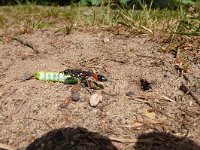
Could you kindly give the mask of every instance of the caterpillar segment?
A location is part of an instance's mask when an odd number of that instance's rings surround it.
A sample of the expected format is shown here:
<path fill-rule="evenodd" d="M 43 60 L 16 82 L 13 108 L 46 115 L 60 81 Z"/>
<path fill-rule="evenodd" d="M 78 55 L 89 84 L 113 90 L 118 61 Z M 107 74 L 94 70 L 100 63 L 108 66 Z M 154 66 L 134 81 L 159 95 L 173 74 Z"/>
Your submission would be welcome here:
<path fill-rule="evenodd" d="M 61 82 L 67 84 L 74 84 L 78 83 L 78 78 L 74 77 L 70 76 L 72 75 L 63 74 L 65 73 L 54 72 L 50 72 L 46 71 L 46 72 L 41 71 L 39 72 L 34 73 L 34 77 L 38 80 L 47 81 L 57 82 Z"/>

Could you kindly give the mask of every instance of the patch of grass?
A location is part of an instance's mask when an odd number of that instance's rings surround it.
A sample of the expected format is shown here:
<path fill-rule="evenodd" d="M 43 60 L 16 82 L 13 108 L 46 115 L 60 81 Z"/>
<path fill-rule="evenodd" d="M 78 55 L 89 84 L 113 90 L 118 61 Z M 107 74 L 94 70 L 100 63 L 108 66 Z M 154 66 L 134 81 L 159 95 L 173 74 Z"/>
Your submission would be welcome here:
<path fill-rule="evenodd" d="M 62 28 L 58 28 L 54 33 L 55 34 L 59 32 L 65 33 L 63 34 L 65 35 L 69 35 L 71 33 L 73 26 L 73 24 L 67 24 L 69 25 L 64 25 L 66 26 Z"/>
<path fill-rule="evenodd" d="M 190 7 L 186 9 L 183 5 L 180 5 L 179 10 L 179 15 L 180 13 L 178 20 L 178 26 L 177 31 L 175 31 L 176 34 L 187 35 L 200 36 L 200 6 L 200 2 L 198 2 L 197 1 L 196 6 L 190 6 Z M 199 7 L 197 7 L 198 5 Z"/>
<path fill-rule="evenodd" d="M 157 34 L 164 33 L 166 34 L 175 33 L 183 35 L 199 35 L 200 6 L 199 2 L 195 3 L 195 6 L 190 6 L 194 9 L 192 13 L 187 11 L 188 8 L 184 6 L 180 3 L 180 5 L 177 10 L 162 9 L 151 9 L 151 5 L 148 6 L 140 1 L 139 2 L 142 9 L 137 11 L 134 7 L 131 9 L 127 9 L 120 7 L 115 3 L 111 0 L 108 0 L 106 6 L 102 4 L 98 7 L 84 7 L 79 4 L 73 4 L 70 6 L 61 7 L 53 6 L 39 6 L 34 3 L 27 3 L 26 5 L 22 5 L 19 0 L 19 5 L 15 6 L 8 6 L 0 7 L 0 19 L 1 27 L 12 27 L 13 25 L 18 26 L 28 26 L 33 29 L 52 28 L 65 28 L 72 25 L 73 27 L 82 26 L 95 25 L 111 27 L 121 25 L 128 26 L 130 30 L 141 33 L 146 33 L 154 35 Z M 3 21 L 8 20 L 10 21 Z"/>
<path fill-rule="evenodd" d="M 197 1 L 195 4 L 187 6 L 187 7 L 181 4 L 179 6 L 177 10 L 176 18 L 175 23 L 172 27 L 173 27 L 171 32 L 168 34 L 170 34 L 168 40 L 167 40 L 169 44 L 167 48 L 170 52 L 174 53 L 176 58 L 176 62 L 181 69 L 185 72 L 188 72 L 191 68 L 191 64 L 195 64 L 195 62 L 198 58 L 199 49 L 200 37 L 199 39 L 200 33 L 200 1 Z M 171 48 L 170 49 L 171 45 L 176 45 L 175 48 Z"/>

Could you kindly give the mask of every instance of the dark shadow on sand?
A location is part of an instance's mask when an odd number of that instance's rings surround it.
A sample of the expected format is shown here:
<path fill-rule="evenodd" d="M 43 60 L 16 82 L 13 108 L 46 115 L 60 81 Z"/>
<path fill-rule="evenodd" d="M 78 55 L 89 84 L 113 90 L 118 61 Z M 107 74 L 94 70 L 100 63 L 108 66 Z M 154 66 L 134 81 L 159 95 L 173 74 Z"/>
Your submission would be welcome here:
<path fill-rule="evenodd" d="M 138 137 L 138 141 L 135 145 L 133 149 L 136 150 L 200 150 L 200 146 L 198 144 L 191 140 L 185 137 L 183 137 L 181 138 L 170 134 L 159 132 L 150 132 L 152 133 L 143 134 Z"/>
<path fill-rule="evenodd" d="M 114 146 L 109 138 L 102 135 L 96 132 L 92 132 L 87 130 L 88 129 L 77 127 L 79 128 L 66 128 L 56 129 L 47 133 L 40 138 L 37 139 L 26 148 L 28 150 L 116 150 L 118 149 Z M 178 137 L 171 134 L 164 133 L 160 132 L 149 132 L 151 133 L 147 133 L 139 135 L 137 141 L 134 145 L 132 149 L 135 150 L 200 150 L 200 145 L 199 145 L 193 141 L 188 138 L 184 137 Z"/>
<path fill-rule="evenodd" d="M 117 150 L 117 149 L 112 143 L 110 139 L 100 134 L 95 132 L 91 132 L 84 128 L 83 128 L 77 127 L 79 128 L 64 128 L 58 129 L 51 131 L 44 135 L 40 138 L 37 139 L 26 148 L 28 150 Z"/>

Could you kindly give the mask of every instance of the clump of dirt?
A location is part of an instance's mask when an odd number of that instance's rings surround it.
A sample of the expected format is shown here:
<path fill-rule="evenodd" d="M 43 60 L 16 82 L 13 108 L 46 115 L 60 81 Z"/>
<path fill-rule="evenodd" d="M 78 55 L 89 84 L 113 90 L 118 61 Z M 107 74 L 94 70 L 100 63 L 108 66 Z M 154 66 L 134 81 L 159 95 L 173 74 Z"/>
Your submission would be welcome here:
<path fill-rule="evenodd" d="M 161 52 L 161 45 L 151 41 L 148 36 L 128 37 L 120 36 L 102 30 L 82 31 L 77 30 L 70 34 L 65 36 L 61 34 L 53 34 L 52 30 L 38 31 L 31 33 L 20 35 L 16 38 L 26 39 L 25 43 L 21 42 L 15 38 L 12 40 L 2 41 L 0 55 L 0 116 L 0 142 L 21 149 L 25 148 L 35 140 L 53 129 L 72 127 L 82 127 L 109 137 L 115 137 L 114 144 L 118 149 L 133 149 L 134 142 L 125 141 L 115 138 L 122 137 L 125 139 L 133 139 L 141 134 L 155 131 L 166 132 L 183 137 L 186 136 L 197 143 L 200 143 L 199 135 L 200 131 L 199 106 L 191 95 L 180 90 L 182 84 L 192 87 L 188 91 L 200 97 L 199 88 L 200 67 L 197 63 L 191 72 L 180 75 L 175 67 L 175 59 L 173 55 Z M 70 97 L 73 86 L 60 83 L 46 82 L 35 80 L 31 75 L 37 71 L 62 71 L 68 68 L 82 69 L 84 70 L 93 69 L 105 75 L 109 80 L 103 83 L 104 89 L 97 92 L 103 96 L 103 100 L 95 107 L 89 106 L 89 100 L 92 94 L 98 91 L 86 88 L 79 89 L 80 97 L 77 102 L 69 102 L 68 98 Z M 37 51 L 33 50 L 37 47 Z"/>

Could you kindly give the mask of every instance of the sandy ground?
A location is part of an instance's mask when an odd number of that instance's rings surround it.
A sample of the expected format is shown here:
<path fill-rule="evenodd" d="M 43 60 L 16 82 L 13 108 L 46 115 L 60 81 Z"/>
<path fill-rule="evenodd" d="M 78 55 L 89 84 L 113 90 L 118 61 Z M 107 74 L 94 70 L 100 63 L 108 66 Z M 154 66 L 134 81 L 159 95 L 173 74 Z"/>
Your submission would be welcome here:
<path fill-rule="evenodd" d="M 175 67 L 175 57 L 171 54 L 161 52 L 162 46 L 155 42 L 145 35 L 127 37 L 98 29 L 94 30 L 77 30 L 68 35 L 64 35 L 60 33 L 53 34 L 52 30 L 40 30 L 25 34 L 15 36 L 31 43 L 32 48 L 16 40 L 6 39 L 1 31 L 0 53 L 0 142 L 19 149 L 24 149 L 35 140 L 43 136 L 48 140 L 48 135 L 44 135 L 52 130 L 81 127 L 88 129 L 89 132 L 96 132 L 111 139 L 113 145 L 118 149 L 180 149 L 199 149 L 200 139 L 200 110 L 199 105 L 195 102 L 193 97 L 188 94 L 183 93 L 180 89 L 181 84 L 189 85 L 194 84 L 192 91 L 198 96 L 200 96 L 200 85 L 197 79 L 200 75 L 200 64 L 193 64 L 191 72 L 180 75 Z M 80 101 L 68 103 L 72 86 L 59 83 L 46 82 L 33 79 L 29 79 L 30 75 L 37 71 L 62 71 L 68 68 L 82 69 L 85 70 L 92 69 L 104 74 L 108 78 L 108 82 L 103 83 L 104 89 L 98 91 L 86 88 L 81 88 L 79 92 L 81 96 Z M 103 100 L 95 107 L 91 107 L 89 103 L 90 96 L 96 93 L 103 96 Z M 148 139 L 145 143 L 142 139 L 147 135 Z"/>

